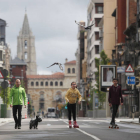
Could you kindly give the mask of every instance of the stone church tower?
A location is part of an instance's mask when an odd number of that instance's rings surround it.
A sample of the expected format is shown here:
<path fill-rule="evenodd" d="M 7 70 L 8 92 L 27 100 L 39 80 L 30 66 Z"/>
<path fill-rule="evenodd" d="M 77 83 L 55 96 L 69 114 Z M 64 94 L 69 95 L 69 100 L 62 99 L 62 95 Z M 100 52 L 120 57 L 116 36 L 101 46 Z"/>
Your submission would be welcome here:
<path fill-rule="evenodd" d="M 27 14 L 25 14 L 22 28 L 19 33 L 19 36 L 17 38 L 17 57 L 22 60 L 24 60 L 27 64 L 27 75 L 36 75 L 37 73 L 36 57 L 35 44 L 35 37 L 34 37 L 30 28 L 29 25 Z"/>

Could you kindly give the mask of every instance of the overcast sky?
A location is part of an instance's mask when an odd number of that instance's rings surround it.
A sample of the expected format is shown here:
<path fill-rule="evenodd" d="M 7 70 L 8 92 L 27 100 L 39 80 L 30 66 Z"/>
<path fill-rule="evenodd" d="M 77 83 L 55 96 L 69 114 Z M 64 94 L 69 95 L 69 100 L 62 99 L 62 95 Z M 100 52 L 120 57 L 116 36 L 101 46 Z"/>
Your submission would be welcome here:
<path fill-rule="evenodd" d="M 6 20 L 8 26 L 6 29 L 6 41 L 10 46 L 12 54 L 13 59 L 17 54 L 17 37 L 22 26 L 25 13 L 25 6 L 26 8 L 30 27 L 35 37 L 36 56 L 37 64 L 37 68 L 38 74 L 50 74 L 53 70 L 53 72 L 57 72 L 61 70 L 56 66 L 47 69 L 45 68 L 55 62 L 59 62 L 63 64 L 65 63 L 65 58 L 68 58 L 68 61 L 75 60 L 75 53 L 78 46 L 77 36 L 78 26 L 74 23 L 75 20 L 79 21 L 83 21 L 87 22 L 87 7 L 90 0 L 0 0 L 0 18 Z"/>

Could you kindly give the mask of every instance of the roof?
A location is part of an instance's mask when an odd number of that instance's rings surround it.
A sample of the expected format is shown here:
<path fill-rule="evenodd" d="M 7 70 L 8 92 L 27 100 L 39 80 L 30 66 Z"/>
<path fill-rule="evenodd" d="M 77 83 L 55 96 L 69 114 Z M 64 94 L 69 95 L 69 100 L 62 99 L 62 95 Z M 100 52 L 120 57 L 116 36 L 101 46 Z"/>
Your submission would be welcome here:
<path fill-rule="evenodd" d="M 30 29 L 28 19 L 27 14 L 25 14 L 22 28 L 22 34 L 27 35 L 29 35 L 30 31 Z"/>
<path fill-rule="evenodd" d="M 55 73 L 51 75 L 27 75 L 27 79 L 60 79 L 64 78 L 64 73 L 58 72 L 56 73 Z"/>
<path fill-rule="evenodd" d="M 14 57 L 16 58 L 10 61 L 10 65 L 27 65 L 25 61 L 24 63 L 24 60 L 22 60 L 17 57 Z"/>
<path fill-rule="evenodd" d="M 65 64 L 76 64 L 76 60 L 71 60 L 73 61 L 66 62 Z"/>

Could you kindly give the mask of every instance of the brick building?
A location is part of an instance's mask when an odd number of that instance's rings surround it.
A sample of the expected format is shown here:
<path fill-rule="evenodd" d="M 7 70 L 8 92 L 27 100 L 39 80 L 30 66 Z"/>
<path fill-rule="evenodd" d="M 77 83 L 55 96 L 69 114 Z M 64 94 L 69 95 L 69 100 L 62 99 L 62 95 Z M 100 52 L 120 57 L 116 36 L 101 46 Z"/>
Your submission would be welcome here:
<path fill-rule="evenodd" d="M 15 83 L 15 80 L 17 79 L 21 79 L 19 80 L 24 81 L 25 86 L 26 90 L 26 94 L 27 92 L 27 82 L 26 73 L 27 65 L 22 59 L 21 61 L 18 57 L 14 57 L 16 58 L 10 61 L 10 75 L 13 77 L 11 81 L 11 85 L 12 87 Z"/>

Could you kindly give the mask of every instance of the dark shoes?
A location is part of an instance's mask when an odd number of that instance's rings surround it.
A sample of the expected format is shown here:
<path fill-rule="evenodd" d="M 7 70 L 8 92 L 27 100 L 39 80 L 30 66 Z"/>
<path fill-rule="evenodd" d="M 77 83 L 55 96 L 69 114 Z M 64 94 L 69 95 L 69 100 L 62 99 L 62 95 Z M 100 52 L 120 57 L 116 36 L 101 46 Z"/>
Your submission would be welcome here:
<path fill-rule="evenodd" d="M 18 125 L 19 124 L 15 124 L 15 129 L 17 129 Z"/>
<path fill-rule="evenodd" d="M 19 124 L 18 129 L 21 129 L 21 126 Z"/>

